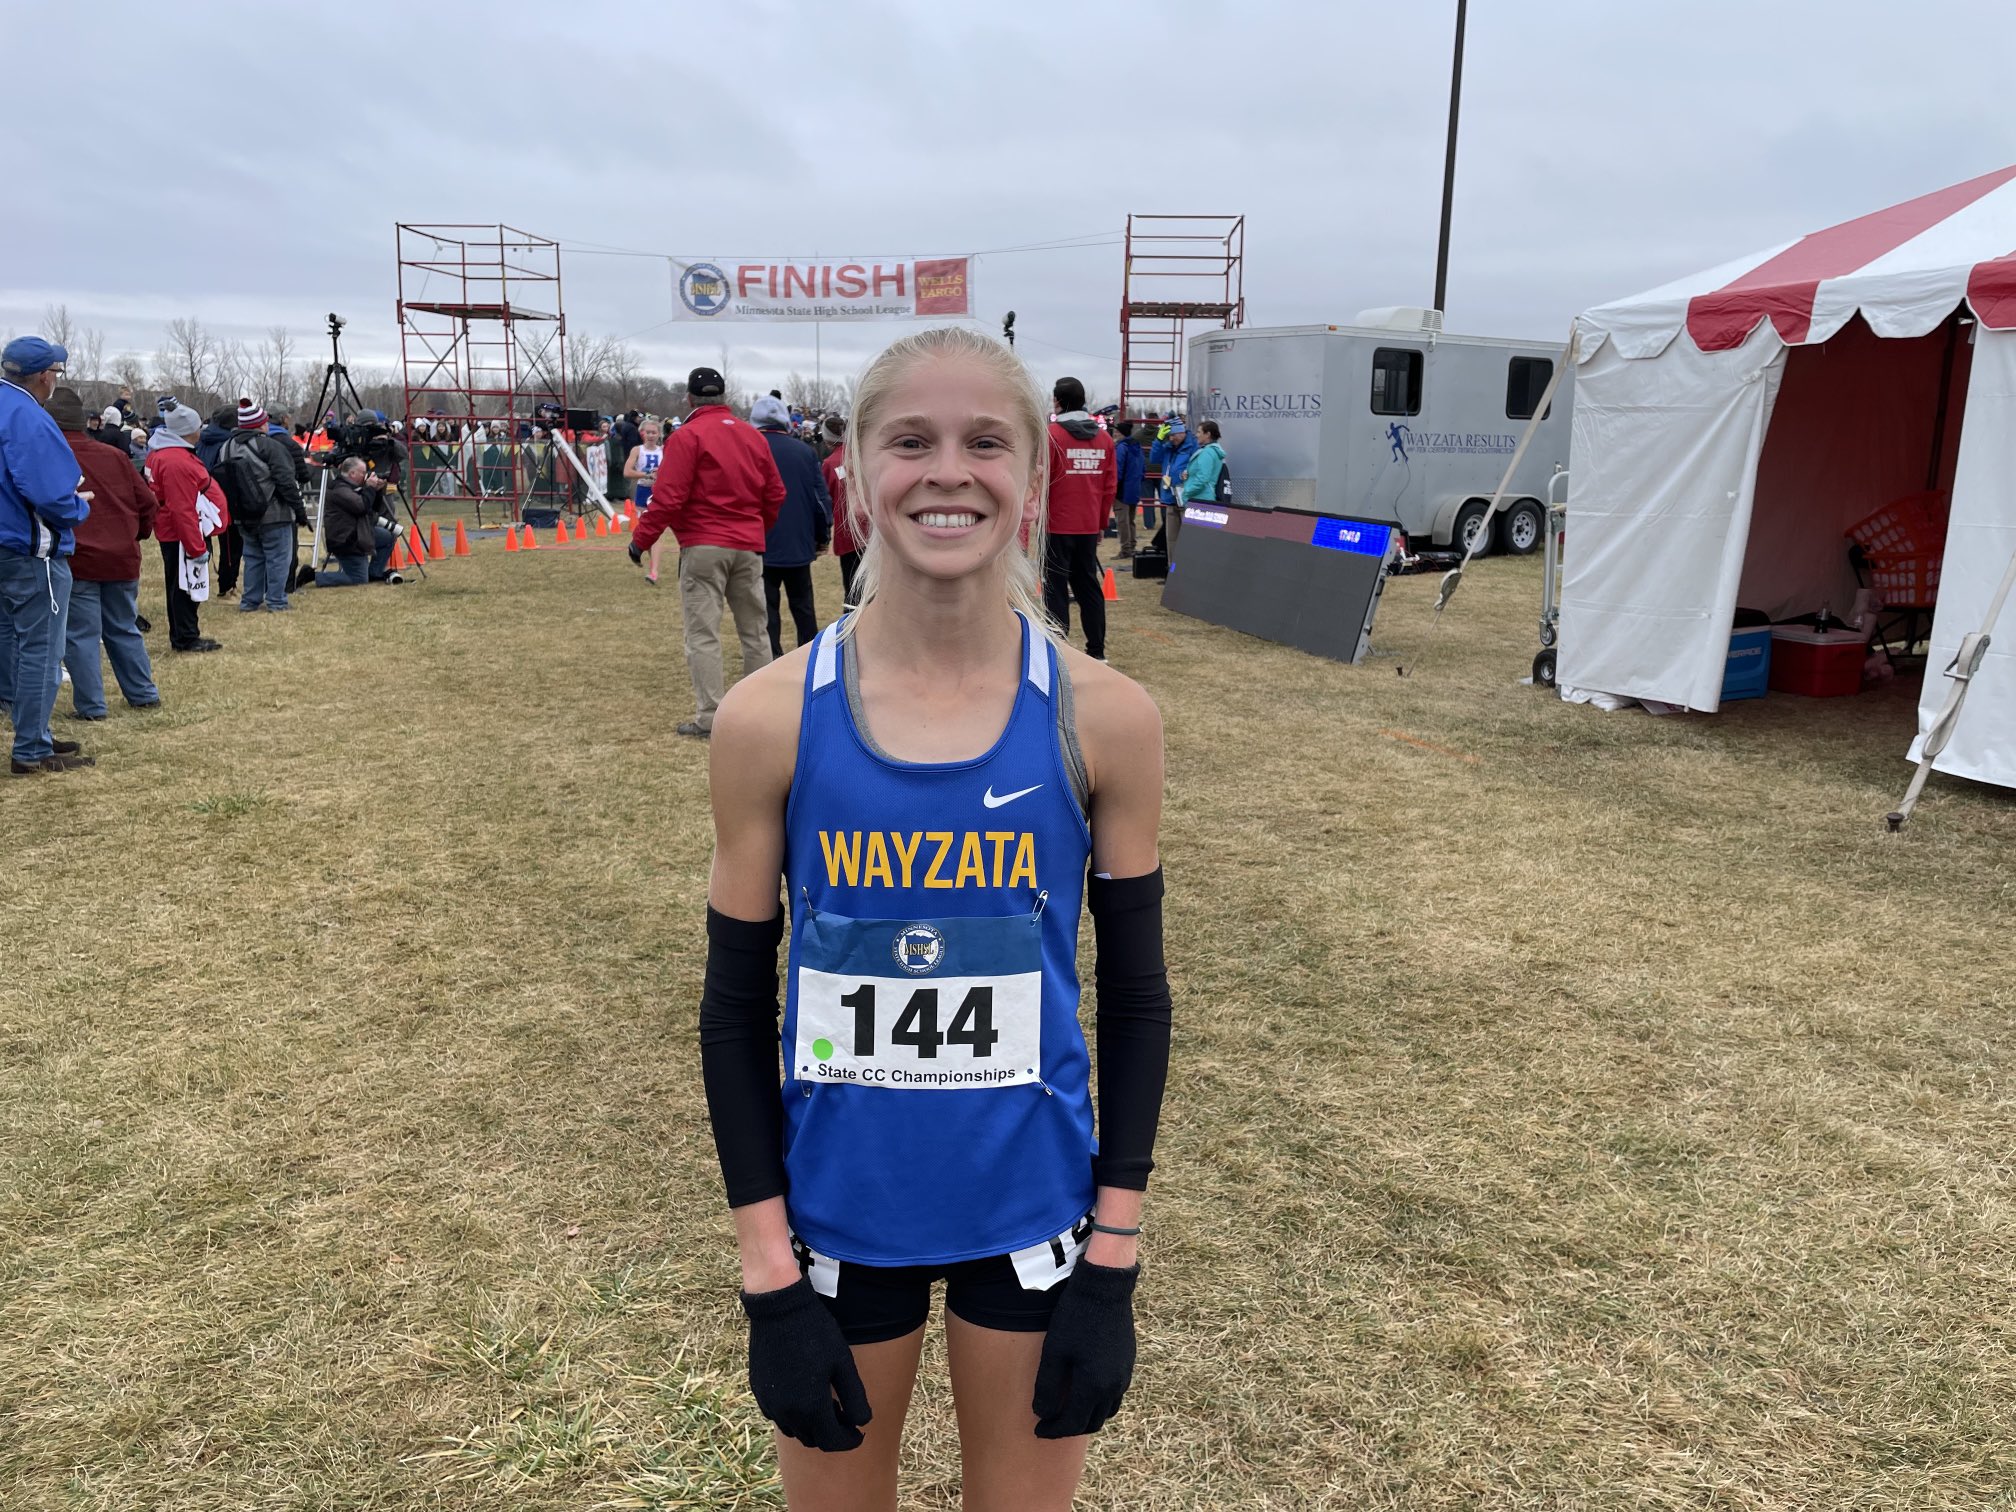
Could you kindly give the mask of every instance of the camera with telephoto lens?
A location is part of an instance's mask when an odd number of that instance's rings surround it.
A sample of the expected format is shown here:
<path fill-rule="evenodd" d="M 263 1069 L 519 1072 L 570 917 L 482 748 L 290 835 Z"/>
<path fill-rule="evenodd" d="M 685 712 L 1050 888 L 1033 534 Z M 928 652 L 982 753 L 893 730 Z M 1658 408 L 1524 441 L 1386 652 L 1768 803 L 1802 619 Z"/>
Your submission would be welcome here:
<path fill-rule="evenodd" d="M 390 428 L 369 411 L 359 413 L 346 422 L 331 424 L 324 429 L 333 446 L 323 459 L 326 465 L 335 467 L 352 457 L 361 457 L 374 472 L 389 467 L 395 459 L 396 453 Z"/>

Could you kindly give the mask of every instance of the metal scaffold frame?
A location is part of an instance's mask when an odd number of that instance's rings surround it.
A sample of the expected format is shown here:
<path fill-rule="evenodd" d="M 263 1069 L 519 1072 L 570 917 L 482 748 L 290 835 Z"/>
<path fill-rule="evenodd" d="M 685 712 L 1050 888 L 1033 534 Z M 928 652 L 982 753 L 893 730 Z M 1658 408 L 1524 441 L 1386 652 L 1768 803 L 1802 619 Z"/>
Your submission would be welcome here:
<path fill-rule="evenodd" d="M 515 446 L 521 425 L 532 425 L 541 404 L 567 409 L 565 321 L 559 243 L 506 225 L 398 223 L 396 228 L 402 385 L 409 439 L 419 452 L 413 421 L 426 416 L 458 424 L 465 436 L 480 422 L 501 449 L 489 459 L 471 445 L 437 448 L 428 471 L 428 497 L 476 503 L 479 523 L 485 501 L 499 503 L 514 520 L 518 502 L 553 482 L 551 449 Z"/>
<path fill-rule="evenodd" d="M 1121 310 L 1121 415 L 1152 411 L 1163 413 L 1185 406 L 1184 366 L 1185 346 L 1190 326 L 1208 322 L 1229 330 L 1244 324 L 1243 261 L 1244 215 L 1128 215 Z"/>

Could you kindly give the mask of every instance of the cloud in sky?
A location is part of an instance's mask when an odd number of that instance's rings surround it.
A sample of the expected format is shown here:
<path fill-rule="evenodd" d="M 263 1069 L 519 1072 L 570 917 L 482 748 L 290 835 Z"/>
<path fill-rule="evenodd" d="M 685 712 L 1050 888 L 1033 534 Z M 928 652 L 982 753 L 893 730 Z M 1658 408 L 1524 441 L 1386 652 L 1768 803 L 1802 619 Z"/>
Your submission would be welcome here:
<path fill-rule="evenodd" d="M 48 302 L 107 332 L 106 352 L 152 352 L 167 320 L 187 314 L 248 343 L 279 323 L 315 352 L 324 310 L 350 316 L 350 359 L 361 368 L 395 361 L 393 222 L 507 222 L 563 241 L 570 327 L 632 336 L 654 370 L 673 377 L 729 345 L 738 371 L 764 386 L 815 363 L 807 326 L 668 324 L 671 289 L 661 260 L 591 254 L 595 246 L 697 256 L 964 252 L 1083 237 L 1075 249 L 988 254 L 976 267 L 976 303 L 991 328 L 1013 307 L 1025 357 L 1045 376 L 1075 370 L 1107 398 L 1117 385 L 1120 232 L 1130 211 L 1244 213 L 1249 324 L 1341 321 L 1365 306 L 1431 302 L 1454 1 L 1375 7 L 1360 0 L 1168 1 L 1153 8 L 975 7 L 923 0 L 677 9 L 642 2 L 526 8 L 450 2 L 422 7 L 231 5 L 197 7 L 188 28 L 116 42 L 90 6 L 17 7 L 7 21 L 15 55 L 70 60 L 69 96 L 44 125 L 10 134 L 6 150 L 12 229 L 0 273 L 0 329 L 31 330 Z M 1450 330 L 1527 335 L 1563 334 L 1576 310 L 2016 160 L 2016 128 L 1980 59 L 2008 56 L 2016 9 L 1998 0 L 1836 0 L 1824 6 L 1709 0 L 1482 0 L 1470 10 L 1448 317 Z M 900 327 L 826 325 L 816 342 L 827 373 L 856 368 Z"/>

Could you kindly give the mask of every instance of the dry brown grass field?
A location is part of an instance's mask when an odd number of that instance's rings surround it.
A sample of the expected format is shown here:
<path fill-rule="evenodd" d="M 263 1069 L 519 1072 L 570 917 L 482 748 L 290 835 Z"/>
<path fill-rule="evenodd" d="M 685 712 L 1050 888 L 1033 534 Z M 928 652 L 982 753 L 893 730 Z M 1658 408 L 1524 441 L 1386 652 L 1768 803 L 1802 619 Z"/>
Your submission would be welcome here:
<path fill-rule="evenodd" d="M 1881 832 L 1907 774 L 1908 689 L 1825 703 L 1775 697 L 1710 719 L 1600 714 L 1517 685 L 1532 653 L 1538 564 L 1486 560 L 1431 634 L 1432 578 L 1392 586 L 1367 666 L 1348 668 L 1177 617 L 1123 579 L 1111 655 L 1161 701 L 1170 744 L 1165 849 L 1178 1036 L 1145 1249 L 1141 1365 L 1125 1413 L 1094 1443 L 1085 1509 L 1974 1509 L 2016 1505 L 2015 1148 L 2016 803 L 2005 793 L 1936 778 L 1907 836 Z M 703 749 L 670 733 L 690 709 L 673 589 L 652 590 L 611 550 L 508 556 L 495 541 L 406 589 L 311 593 L 290 618 L 205 612 L 222 654 L 161 660 L 165 709 L 85 728 L 96 771 L 0 786 L 0 1504 L 29 1509 L 740 1508 L 781 1504 L 745 1381 L 733 1247 L 702 1107 L 695 1028 L 709 834 Z M 912 1427 L 905 1506 L 956 1504 L 949 1398 L 934 1348 Z"/>

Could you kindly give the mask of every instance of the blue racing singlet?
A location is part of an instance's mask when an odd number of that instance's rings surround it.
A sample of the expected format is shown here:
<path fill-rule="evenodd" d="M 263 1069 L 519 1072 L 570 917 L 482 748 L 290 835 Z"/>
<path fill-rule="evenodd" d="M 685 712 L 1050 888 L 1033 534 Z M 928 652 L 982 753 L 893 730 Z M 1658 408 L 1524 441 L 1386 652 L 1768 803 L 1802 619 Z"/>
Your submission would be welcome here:
<path fill-rule="evenodd" d="M 1078 1021 L 1077 937 L 1091 838 L 1060 749 L 1055 649 L 1023 621 L 1024 674 L 1005 729 L 988 753 L 960 763 L 902 763 L 879 752 L 856 724 L 844 665 L 854 649 L 829 626 L 816 640 L 808 671 L 795 774 L 787 807 L 785 868 L 792 924 L 782 1041 L 787 1207 L 793 1230 L 814 1250 L 844 1261 L 881 1266 L 940 1264 L 1011 1253 L 1065 1237 L 1092 1207 L 1094 1137 L 1086 1041 Z"/>

